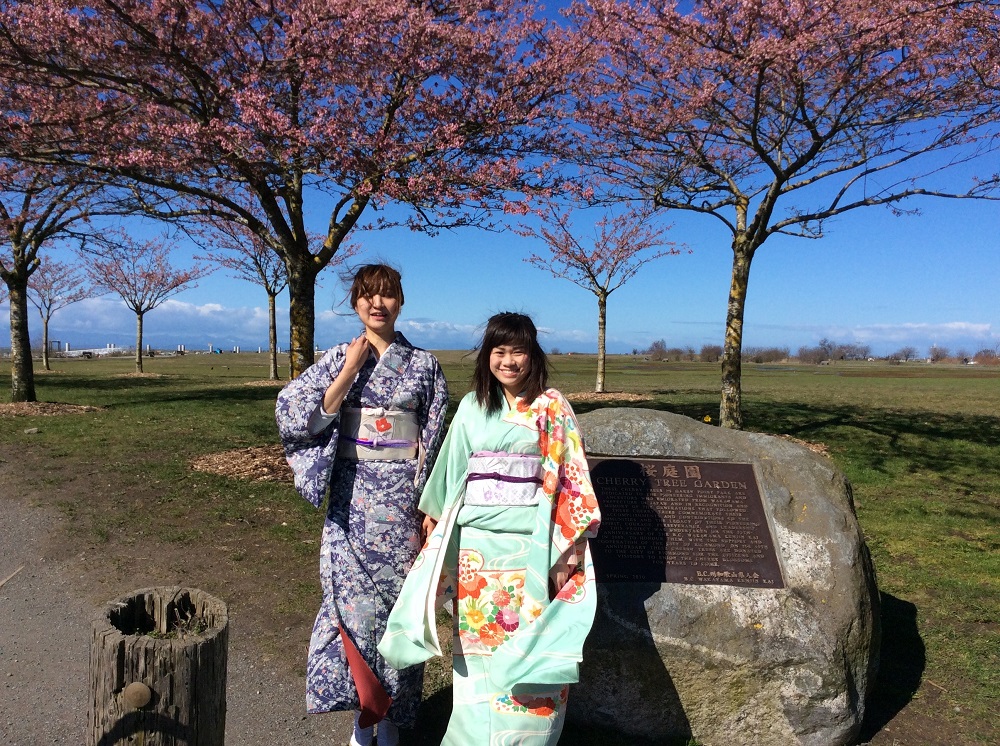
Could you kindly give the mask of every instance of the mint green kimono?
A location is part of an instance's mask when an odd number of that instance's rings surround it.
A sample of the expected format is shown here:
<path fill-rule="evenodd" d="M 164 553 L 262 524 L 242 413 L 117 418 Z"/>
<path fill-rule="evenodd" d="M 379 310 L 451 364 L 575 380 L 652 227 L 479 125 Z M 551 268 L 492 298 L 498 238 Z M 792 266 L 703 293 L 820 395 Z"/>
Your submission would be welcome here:
<path fill-rule="evenodd" d="M 567 400 L 552 388 L 530 403 L 522 400 L 505 413 L 488 416 L 470 393 L 462 400 L 422 495 L 419 509 L 439 521 L 409 573 L 378 648 L 387 661 L 397 668 L 413 665 L 441 652 L 436 633 L 434 610 L 451 600 L 454 608 L 454 708 L 442 745 L 540 746 L 557 742 L 562 729 L 569 683 L 577 681 L 583 644 L 592 624 L 596 607 L 596 588 L 587 538 L 596 535 L 600 517 L 575 416 Z"/>

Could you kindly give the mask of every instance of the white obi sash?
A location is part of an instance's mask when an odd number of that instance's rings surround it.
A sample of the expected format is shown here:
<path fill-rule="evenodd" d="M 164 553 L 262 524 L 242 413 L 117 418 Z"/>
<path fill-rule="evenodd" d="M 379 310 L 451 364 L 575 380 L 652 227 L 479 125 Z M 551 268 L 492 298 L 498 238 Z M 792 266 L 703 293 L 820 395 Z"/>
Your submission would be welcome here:
<path fill-rule="evenodd" d="M 476 452 L 469 459 L 464 504 L 468 506 L 531 506 L 539 503 L 542 480 L 542 461 L 540 456 L 529 454 L 509 454 L 505 452 Z"/>
<path fill-rule="evenodd" d="M 360 408 L 342 407 L 340 413 L 340 431 L 338 441 L 338 457 L 350 460 L 400 460 L 417 458 L 419 427 L 415 412 L 366 407 Z"/>

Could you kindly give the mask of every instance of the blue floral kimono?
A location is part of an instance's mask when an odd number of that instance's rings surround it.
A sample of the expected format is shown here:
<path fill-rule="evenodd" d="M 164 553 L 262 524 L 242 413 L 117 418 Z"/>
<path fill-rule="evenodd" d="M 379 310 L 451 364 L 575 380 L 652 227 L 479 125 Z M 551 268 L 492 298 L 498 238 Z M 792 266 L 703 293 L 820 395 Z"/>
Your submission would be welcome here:
<path fill-rule="evenodd" d="M 363 366 L 341 407 L 378 408 L 415 412 L 419 428 L 419 457 L 394 460 L 338 458 L 339 415 L 320 433 L 312 435 L 309 424 L 327 388 L 345 364 L 346 343 L 333 348 L 280 392 L 276 406 L 276 418 L 287 459 L 294 473 L 297 491 L 319 508 L 329 487 L 329 498 L 320 554 L 320 572 L 324 599 L 314 625 L 307 662 L 307 711 L 313 713 L 359 709 L 358 696 L 339 634 L 342 624 L 393 701 L 387 717 L 402 728 L 413 727 L 422 692 L 422 666 L 399 671 L 387 664 L 375 648 L 407 574 L 420 548 L 420 514 L 417 509 L 420 493 L 441 443 L 448 398 L 446 381 L 436 357 L 413 346 L 399 333 L 380 359 L 372 354 Z"/>

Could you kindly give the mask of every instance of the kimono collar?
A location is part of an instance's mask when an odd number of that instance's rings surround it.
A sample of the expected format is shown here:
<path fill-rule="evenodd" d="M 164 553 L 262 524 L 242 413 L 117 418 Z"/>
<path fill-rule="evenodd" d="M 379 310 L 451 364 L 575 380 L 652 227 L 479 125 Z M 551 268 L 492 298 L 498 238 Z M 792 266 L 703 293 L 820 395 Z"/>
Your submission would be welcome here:
<path fill-rule="evenodd" d="M 395 339 L 377 360 L 368 379 L 364 384 L 364 399 L 372 401 L 380 401 L 389 398 L 410 365 L 415 349 L 402 334 L 397 332 Z"/>
<path fill-rule="evenodd" d="M 397 331 L 394 339 L 388 346 L 383 354 L 377 357 L 377 364 L 383 364 L 392 370 L 401 371 L 408 363 L 414 349 L 415 349 L 401 333 Z"/>
<path fill-rule="evenodd" d="M 538 409 L 539 401 L 543 399 L 544 394 L 533 402 L 527 401 L 523 396 L 519 395 L 515 401 L 514 406 L 508 408 L 501 418 L 504 422 L 514 423 L 522 425 L 530 425 L 536 422 L 538 415 Z"/>

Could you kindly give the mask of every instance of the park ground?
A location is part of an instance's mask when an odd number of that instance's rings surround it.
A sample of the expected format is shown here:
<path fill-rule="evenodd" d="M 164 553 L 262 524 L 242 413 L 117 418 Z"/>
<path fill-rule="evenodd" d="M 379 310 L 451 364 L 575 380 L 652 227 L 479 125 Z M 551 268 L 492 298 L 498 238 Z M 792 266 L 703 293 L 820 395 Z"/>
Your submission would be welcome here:
<path fill-rule="evenodd" d="M 316 561 L 322 516 L 294 494 L 277 444 L 271 411 L 279 383 L 264 381 L 266 362 L 260 355 L 189 356 L 148 359 L 144 376 L 130 373 L 130 360 L 56 360 L 52 372 L 37 375 L 38 405 L 0 404 L 0 454 L 6 475 L 2 499 L 15 494 L 56 517 L 45 551 L 51 563 L 73 567 L 74 592 L 94 606 L 153 584 L 197 587 L 226 600 L 253 635 L 252 648 L 263 662 L 281 669 L 290 682 L 302 681 L 305 648 L 319 596 Z M 796 438 L 829 455 L 852 480 L 861 523 L 879 572 L 884 630 L 881 671 L 870 701 L 862 739 L 876 746 L 950 746 L 1000 743 L 995 716 L 1000 699 L 1000 369 L 861 363 L 829 366 L 745 366 L 744 391 L 748 428 Z M 594 357 L 573 355 L 553 357 L 553 384 L 572 395 L 578 412 L 602 406 L 644 406 L 715 420 L 718 408 L 718 369 L 697 363 L 667 364 L 616 355 L 609 360 L 608 396 L 591 396 Z M 437 743 L 448 712 L 450 663 L 442 658 L 428 669 L 421 733 L 412 737 L 414 746 Z M 472 361 L 458 353 L 441 353 L 455 405 L 466 389 Z M 568 728 L 563 743 L 584 743 L 591 739 Z M 601 734 L 600 744 L 618 743 L 614 734 Z"/>

